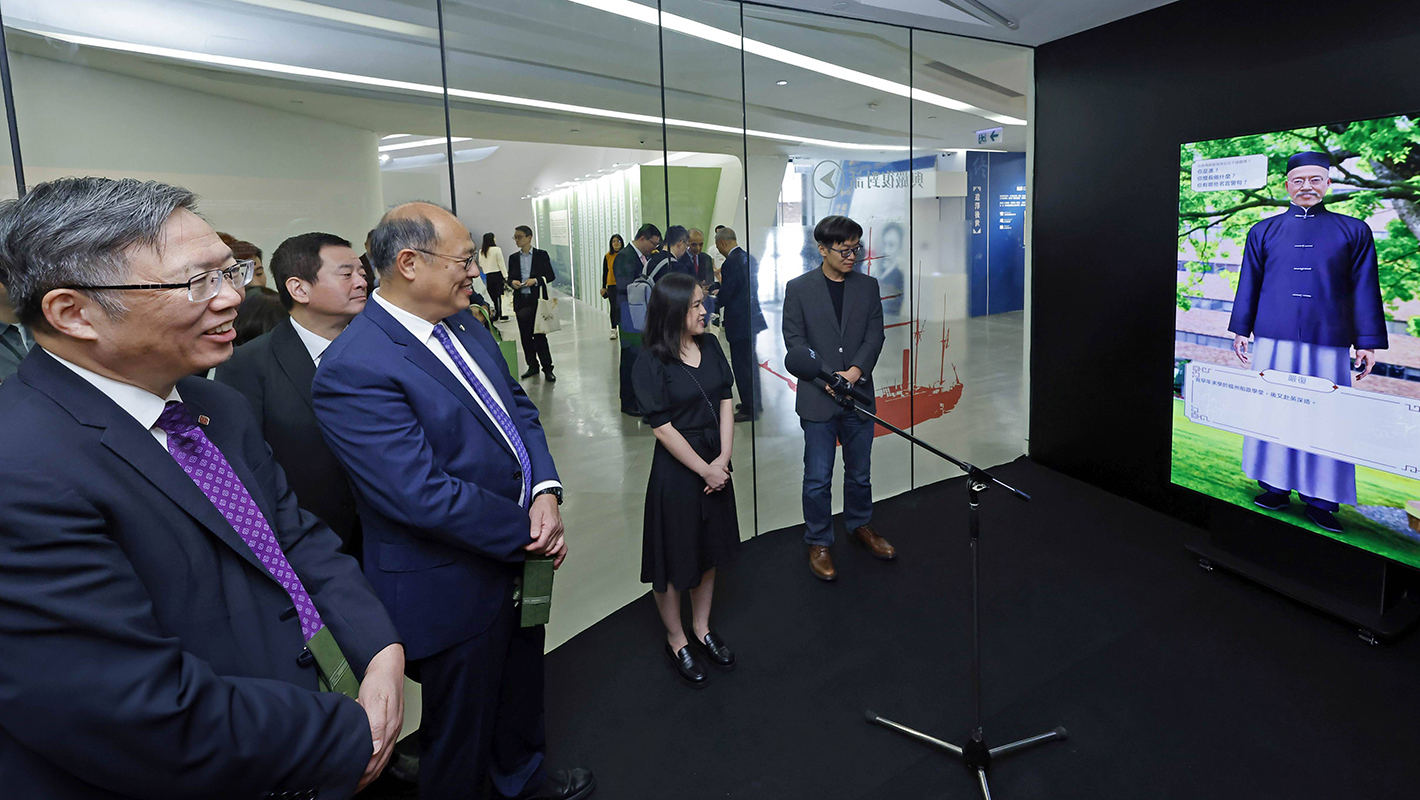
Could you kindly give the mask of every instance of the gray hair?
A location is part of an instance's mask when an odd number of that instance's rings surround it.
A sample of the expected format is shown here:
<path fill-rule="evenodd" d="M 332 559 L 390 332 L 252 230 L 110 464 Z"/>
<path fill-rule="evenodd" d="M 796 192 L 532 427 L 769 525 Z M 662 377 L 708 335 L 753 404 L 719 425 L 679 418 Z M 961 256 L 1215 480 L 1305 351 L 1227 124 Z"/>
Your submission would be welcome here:
<path fill-rule="evenodd" d="M 432 250 L 437 244 L 437 232 L 433 221 L 425 215 L 404 210 L 410 205 L 426 205 L 443 208 L 440 204 L 423 201 L 414 201 L 398 205 L 385 214 L 368 236 L 370 262 L 381 275 L 387 274 L 393 267 L 398 254 L 405 249 Z"/>
<path fill-rule="evenodd" d="M 717 230 L 714 237 L 716 242 L 722 242 L 737 241 L 737 234 L 733 229 L 726 226 Z"/>
<path fill-rule="evenodd" d="M 30 327 L 47 326 L 41 303 L 47 292 L 68 285 L 96 285 L 126 283 L 129 274 L 128 253 L 133 247 L 160 247 L 162 229 L 176 209 L 196 210 L 196 195 L 185 189 L 153 181 L 86 177 L 60 179 L 33 186 L 23 198 L 0 203 L 0 279 L 4 279 L 19 320 Z M 111 317 L 119 318 L 127 311 L 116 292 L 85 290 Z"/>

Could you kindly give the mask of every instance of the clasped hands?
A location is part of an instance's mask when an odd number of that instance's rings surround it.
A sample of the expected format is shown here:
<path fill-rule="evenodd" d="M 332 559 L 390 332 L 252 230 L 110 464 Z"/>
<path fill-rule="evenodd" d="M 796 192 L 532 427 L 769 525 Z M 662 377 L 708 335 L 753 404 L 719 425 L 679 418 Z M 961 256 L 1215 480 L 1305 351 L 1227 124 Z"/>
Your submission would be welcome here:
<path fill-rule="evenodd" d="M 1354 377 L 1357 381 L 1370 375 L 1376 364 L 1376 356 L 1374 350 L 1368 349 L 1356 349 L 1355 361 L 1359 363 L 1360 373 Z M 1249 347 L 1249 341 L 1247 337 L 1235 334 L 1234 350 L 1241 364 L 1246 367 L 1251 366 L 1251 357 Z"/>
<path fill-rule="evenodd" d="M 564 525 L 560 513 L 560 508 L 555 495 L 549 493 L 536 496 L 529 510 L 531 542 L 523 548 L 533 555 L 554 558 L 554 568 L 560 567 L 567 554 L 567 546 L 564 536 Z"/>
<path fill-rule="evenodd" d="M 725 454 L 706 464 L 700 475 L 706 484 L 704 491 L 705 495 L 720 491 L 728 484 L 730 474 L 729 457 Z"/>

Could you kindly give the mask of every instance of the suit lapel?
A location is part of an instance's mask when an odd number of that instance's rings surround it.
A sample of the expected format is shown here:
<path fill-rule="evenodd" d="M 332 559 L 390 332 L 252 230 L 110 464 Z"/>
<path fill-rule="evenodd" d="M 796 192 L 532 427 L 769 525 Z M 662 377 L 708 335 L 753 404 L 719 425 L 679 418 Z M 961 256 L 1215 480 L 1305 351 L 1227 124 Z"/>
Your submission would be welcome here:
<path fill-rule="evenodd" d="M 501 362 L 495 362 L 479 340 L 475 327 L 482 328 L 470 315 L 465 319 L 462 313 L 444 320 L 488 378 L 509 416 L 517 422 L 511 410 L 515 408 L 514 399 L 505 380 L 499 380 L 508 370 Z"/>
<path fill-rule="evenodd" d="M 314 414 L 312 386 L 316 369 L 308 351 L 290 321 L 286 319 L 272 333 L 271 344 L 276 361 Z"/>
<path fill-rule="evenodd" d="M 71 413 L 81 425 L 103 429 L 100 442 L 210 532 L 274 583 L 274 578 L 213 504 L 148 430 L 142 428 L 137 421 L 104 394 L 41 350 L 31 356 L 36 367 L 25 374 L 27 382 L 50 397 Z M 244 483 L 254 478 L 242 468 L 238 473 Z"/>
<path fill-rule="evenodd" d="M 503 445 L 505 449 L 511 451 L 495 421 L 483 410 L 470 392 L 463 386 L 446 365 L 437 358 L 424 343 L 418 342 L 408 330 L 376 302 L 369 302 L 364 312 L 383 328 L 395 343 L 403 347 L 405 358 L 435 379 L 457 398 L 489 432 L 493 439 Z"/>

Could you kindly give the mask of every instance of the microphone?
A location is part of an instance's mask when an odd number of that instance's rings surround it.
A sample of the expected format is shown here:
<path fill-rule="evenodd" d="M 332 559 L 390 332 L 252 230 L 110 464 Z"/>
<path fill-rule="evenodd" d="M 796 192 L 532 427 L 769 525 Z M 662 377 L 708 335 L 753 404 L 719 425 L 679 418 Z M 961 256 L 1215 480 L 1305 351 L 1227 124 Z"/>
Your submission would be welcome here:
<path fill-rule="evenodd" d="M 872 398 L 856 385 L 851 385 L 842 376 L 828 371 L 823 368 L 816 352 L 807 346 L 799 346 L 790 349 L 786 355 L 785 364 L 787 370 L 796 377 L 805 381 L 819 380 L 832 389 L 837 396 L 843 397 L 847 396 L 865 405 L 872 404 Z"/>

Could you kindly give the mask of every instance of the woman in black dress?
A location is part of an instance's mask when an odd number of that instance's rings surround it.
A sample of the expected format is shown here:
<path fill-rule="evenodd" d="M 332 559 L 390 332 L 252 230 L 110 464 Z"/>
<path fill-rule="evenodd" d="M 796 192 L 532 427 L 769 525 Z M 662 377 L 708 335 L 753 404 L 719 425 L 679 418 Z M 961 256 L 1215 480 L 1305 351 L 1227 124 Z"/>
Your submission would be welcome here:
<path fill-rule="evenodd" d="M 666 655 L 681 679 L 695 689 L 705 686 L 707 674 L 692 651 L 681 621 L 681 592 L 690 593 L 695 644 L 712 665 L 723 670 L 733 669 L 735 656 L 709 626 L 715 567 L 733 558 L 740 544 L 730 462 L 733 437 L 732 371 L 717 338 L 705 334 L 704 292 L 692 276 L 674 272 L 657 282 L 648 303 L 642 351 L 634 365 L 633 384 L 638 403 L 657 440 L 645 502 L 642 581 L 652 584 L 655 599 L 667 633 Z"/>

